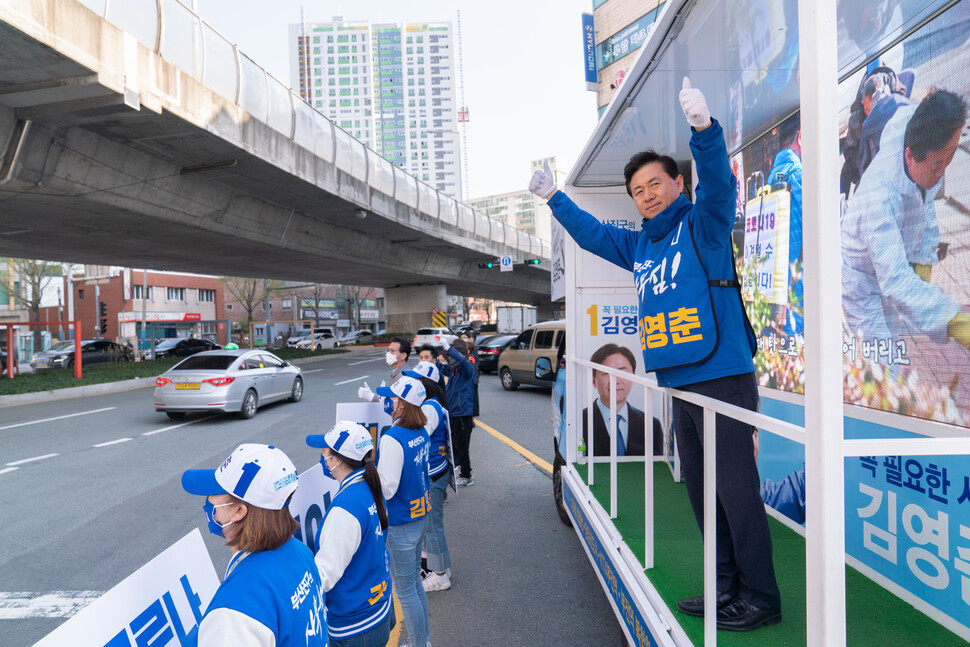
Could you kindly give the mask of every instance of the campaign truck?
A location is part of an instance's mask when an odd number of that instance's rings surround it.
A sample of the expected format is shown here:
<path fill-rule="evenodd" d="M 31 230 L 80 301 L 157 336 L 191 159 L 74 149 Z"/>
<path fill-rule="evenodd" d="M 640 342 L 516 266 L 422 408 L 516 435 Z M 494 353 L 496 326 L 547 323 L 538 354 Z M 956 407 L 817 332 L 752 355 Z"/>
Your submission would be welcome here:
<path fill-rule="evenodd" d="M 692 133 L 677 103 L 683 77 L 705 93 L 711 115 L 720 125 L 738 191 L 732 238 L 740 295 L 756 339 L 755 371 L 760 397 L 759 412 L 727 406 L 717 400 L 662 387 L 643 368 L 643 351 L 653 335 L 674 334 L 643 320 L 633 274 L 583 250 L 566 234 L 562 244 L 562 280 L 554 294 L 565 298 L 565 340 L 561 361 L 536 364 L 536 377 L 554 384 L 554 498 L 558 514 L 577 534 L 629 645 L 750 645 L 965 645 L 970 638 L 970 250 L 959 242 L 970 238 L 970 158 L 965 149 L 970 59 L 970 1 L 925 0 L 916 2 L 740 0 L 725 3 L 668 0 L 626 66 L 627 73 L 562 188 L 573 202 L 602 222 L 638 232 L 643 222 L 624 185 L 623 166 L 637 152 L 654 149 L 675 159 L 689 200 L 702 193 L 690 145 Z M 784 618 L 739 637 L 716 629 L 716 466 L 711 449 L 720 440 L 714 428 L 726 415 L 757 428 L 756 455 Z M 671 404 L 678 397 L 704 410 L 704 519 L 695 519 L 682 478 Z M 662 436 L 661 453 L 617 451 L 621 409 L 628 412 L 624 424 L 657 418 Z M 677 610 L 677 601 L 704 593 L 708 612 L 698 618 Z M 658 269 L 666 286 L 676 282 L 677 265 Z M 526 325 L 500 316 L 500 330 L 518 331 Z M 634 373 L 620 366 L 630 355 L 637 360 Z M 620 363 L 593 363 L 608 352 Z"/>

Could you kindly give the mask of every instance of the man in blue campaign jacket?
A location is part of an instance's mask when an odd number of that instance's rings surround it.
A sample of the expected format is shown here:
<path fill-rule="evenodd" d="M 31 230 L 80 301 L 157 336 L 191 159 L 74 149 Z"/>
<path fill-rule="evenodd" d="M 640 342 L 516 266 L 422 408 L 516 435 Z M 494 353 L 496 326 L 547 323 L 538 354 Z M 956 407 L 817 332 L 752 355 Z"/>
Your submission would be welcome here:
<path fill-rule="evenodd" d="M 557 190 L 549 169 L 535 173 L 529 187 L 533 193 L 549 200 L 551 211 L 580 247 L 634 273 L 639 301 L 639 323 L 645 370 L 655 372 L 659 384 L 711 397 L 754 411 L 759 403 L 753 361 L 756 343 L 741 302 L 734 266 L 731 232 L 734 223 L 737 183 L 730 169 L 721 126 L 711 118 L 704 97 L 685 77 L 679 100 L 693 130 L 690 144 L 698 172 L 697 201 L 692 204 L 683 194 L 683 180 L 673 159 L 650 151 L 634 155 L 624 169 L 627 190 L 643 220 L 640 233 L 601 223 Z M 772 542 L 760 493 L 751 426 L 719 415 L 717 419 L 717 626 L 723 629 L 744 631 L 781 621 L 781 603 L 772 562 Z M 698 525 L 703 529 L 703 409 L 674 398 L 674 422 L 684 478 Z M 678 601 L 677 608 L 687 615 L 703 616 L 703 596 Z"/>

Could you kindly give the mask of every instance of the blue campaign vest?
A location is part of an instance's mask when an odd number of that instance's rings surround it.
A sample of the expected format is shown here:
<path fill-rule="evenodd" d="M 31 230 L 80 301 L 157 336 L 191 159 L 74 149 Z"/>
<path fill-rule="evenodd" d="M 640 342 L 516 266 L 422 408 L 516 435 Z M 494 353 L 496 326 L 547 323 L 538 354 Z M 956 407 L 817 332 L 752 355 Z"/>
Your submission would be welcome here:
<path fill-rule="evenodd" d="M 350 562 L 339 579 L 327 595 L 327 620 L 330 639 L 345 640 L 369 631 L 386 618 L 391 607 L 391 580 L 387 558 L 385 538 L 371 490 L 364 479 L 364 468 L 360 468 L 345 477 L 324 517 L 335 508 L 341 508 L 356 518 L 361 528 L 361 542 Z M 319 531 L 324 527 L 321 522 L 316 544 L 320 545 Z"/>
<path fill-rule="evenodd" d="M 664 238 L 648 242 L 646 261 L 636 261 L 634 272 L 639 301 L 639 329 L 645 372 L 676 368 L 702 363 L 713 355 L 719 343 L 719 332 L 711 292 L 712 288 L 738 288 L 737 278 L 711 280 L 696 248 L 689 215 L 680 220 Z"/>
<path fill-rule="evenodd" d="M 401 478 L 397 492 L 387 503 L 389 525 L 402 525 L 421 518 L 430 511 L 429 486 L 429 466 L 430 436 L 424 428 L 416 429 L 408 429 L 395 425 L 385 431 L 402 446 L 404 455 Z"/>
<path fill-rule="evenodd" d="M 237 553 L 229 565 L 226 576 L 206 610 L 206 614 L 218 608 L 232 609 L 250 617 L 267 627 L 275 634 L 277 647 L 326 647 L 328 640 L 327 620 L 324 610 L 325 601 L 321 578 L 309 547 L 292 537 L 282 546 L 276 550 L 253 553 Z"/>
<path fill-rule="evenodd" d="M 439 424 L 430 437 L 431 447 L 429 457 L 429 475 L 434 476 L 446 470 L 450 464 L 449 460 L 450 446 L 449 439 L 450 425 L 448 413 L 435 398 L 430 398 L 424 401 L 435 409 L 439 418 Z"/>

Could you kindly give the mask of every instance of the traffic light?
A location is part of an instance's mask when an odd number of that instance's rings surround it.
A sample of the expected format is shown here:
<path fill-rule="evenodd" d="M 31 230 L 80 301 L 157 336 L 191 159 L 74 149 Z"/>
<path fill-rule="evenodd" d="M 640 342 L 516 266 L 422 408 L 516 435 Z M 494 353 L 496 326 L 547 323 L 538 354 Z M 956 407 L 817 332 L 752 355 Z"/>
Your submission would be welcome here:
<path fill-rule="evenodd" d="M 538 265 L 541 263 L 541 259 L 537 258 L 532 258 L 534 259 L 528 259 L 524 261 L 525 266 L 526 265 Z"/>
<path fill-rule="evenodd" d="M 107 326 L 108 322 L 107 315 L 107 304 L 102 301 L 99 304 L 99 324 L 98 331 L 101 336 L 107 333 Z"/>
<path fill-rule="evenodd" d="M 478 267 L 482 269 L 492 269 L 496 268 L 500 266 L 500 261 L 496 260 L 484 262 L 478 264 Z"/>

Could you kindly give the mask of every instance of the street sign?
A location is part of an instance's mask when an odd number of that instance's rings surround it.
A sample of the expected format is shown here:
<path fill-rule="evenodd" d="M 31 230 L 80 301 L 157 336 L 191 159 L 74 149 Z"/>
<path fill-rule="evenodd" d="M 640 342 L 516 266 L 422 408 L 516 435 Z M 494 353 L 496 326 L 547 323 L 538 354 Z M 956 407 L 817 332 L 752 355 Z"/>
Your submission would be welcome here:
<path fill-rule="evenodd" d="M 500 263 L 502 272 L 509 272 L 513 271 L 513 262 L 511 256 L 503 256 Z"/>

